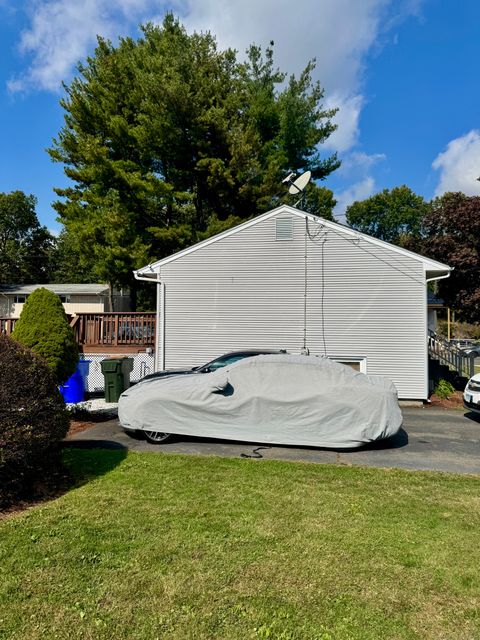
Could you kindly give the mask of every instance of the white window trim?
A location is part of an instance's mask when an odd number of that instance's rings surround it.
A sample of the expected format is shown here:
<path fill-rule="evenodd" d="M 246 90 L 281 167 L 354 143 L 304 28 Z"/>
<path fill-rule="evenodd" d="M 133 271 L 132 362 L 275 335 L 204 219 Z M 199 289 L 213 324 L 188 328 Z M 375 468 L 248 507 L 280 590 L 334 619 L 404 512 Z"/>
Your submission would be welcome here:
<path fill-rule="evenodd" d="M 343 363 L 350 362 L 355 363 L 359 363 L 360 367 L 360 372 L 366 374 L 367 372 L 367 356 L 337 356 L 333 355 L 328 358 L 336 362 Z"/>

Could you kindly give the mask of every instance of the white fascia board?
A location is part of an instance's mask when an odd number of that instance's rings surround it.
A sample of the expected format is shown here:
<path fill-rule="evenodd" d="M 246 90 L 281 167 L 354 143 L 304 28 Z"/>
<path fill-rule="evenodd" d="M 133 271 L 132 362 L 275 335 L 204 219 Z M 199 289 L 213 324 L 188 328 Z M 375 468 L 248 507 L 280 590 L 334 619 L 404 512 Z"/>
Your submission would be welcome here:
<path fill-rule="evenodd" d="M 134 272 L 135 276 L 147 276 L 160 271 L 161 267 L 200 249 L 228 237 L 277 215 L 282 214 L 293 215 L 303 219 L 307 218 L 313 222 L 319 223 L 328 229 L 355 238 L 360 238 L 369 243 L 411 258 L 423 263 L 425 272 L 449 272 L 453 269 L 447 265 L 420 255 L 387 242 L 378 239 L 348 227 L 316 216 L 287 205 L 282 205 L 274 209 L 198 243 L 190 247 L 165 258 L 150 264 Z"/>

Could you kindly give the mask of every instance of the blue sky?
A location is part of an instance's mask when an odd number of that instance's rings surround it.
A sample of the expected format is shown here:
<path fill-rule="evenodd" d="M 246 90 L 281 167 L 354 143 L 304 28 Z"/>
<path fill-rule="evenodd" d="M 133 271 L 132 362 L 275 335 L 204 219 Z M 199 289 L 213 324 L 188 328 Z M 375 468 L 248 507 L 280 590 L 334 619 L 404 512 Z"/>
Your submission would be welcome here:
<path fill-rule="evenodd" d="M 299 72 L 310 58 L 317 58 L 316 76 L 325 88 L 325 105 L 341 107 L 337 117 L 338 129 L 322 152 L 338 151 L 344 165 L 324 183 L 333 190 L 338 200 L 337 213 L 340 217 L 350 202 L 367 197 L 383 189 L 405 184 L 428 199 L 447 191 L 459 190 L 471 195 L 480 194 L 480 123 L 479 119 L 480 3 L 473 0 L 302 0 L 294 4 L 284 0 L 85 0 L 0 0 L 0 111 L 1 115 L 0 192 L 19 189 L 37 196 L 39 220 L 53 230 L 60 230 L 51 203 L 56 198 L 52 188 L 67 185 L 61 165 L 53 164 L 45 151 L 62 126 L 63 114 L 59 104 L 62 80 L 68 83 L 74 75 L 76 62 L 94 50 L 96 33 L 114 40 L 121 35 L 137 35 L 140 22 L 161 20 L 166 10 L 173 10 L 189 30 L 209 30 L 216 35 L 220 47 L 233 46 L 241 53 L 252 42 L 264 45 L 274 39 L 278 67 L 289 72 Z"/>

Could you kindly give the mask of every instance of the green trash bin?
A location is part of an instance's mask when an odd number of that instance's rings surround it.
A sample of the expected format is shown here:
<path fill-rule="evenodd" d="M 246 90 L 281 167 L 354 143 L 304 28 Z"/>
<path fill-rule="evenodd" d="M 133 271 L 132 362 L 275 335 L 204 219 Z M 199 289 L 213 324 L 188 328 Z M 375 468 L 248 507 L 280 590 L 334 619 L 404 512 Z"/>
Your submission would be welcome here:
<path fill-rule="evenodd" d="M 105 398 L 106 402 L 118 402 L 121 393 L 130 386 L 130 374 L 133 369 L 134 358 L 124 357 L 112 358 L 105 359 L 100 362 L 102 372 L 104 377 Z"/>

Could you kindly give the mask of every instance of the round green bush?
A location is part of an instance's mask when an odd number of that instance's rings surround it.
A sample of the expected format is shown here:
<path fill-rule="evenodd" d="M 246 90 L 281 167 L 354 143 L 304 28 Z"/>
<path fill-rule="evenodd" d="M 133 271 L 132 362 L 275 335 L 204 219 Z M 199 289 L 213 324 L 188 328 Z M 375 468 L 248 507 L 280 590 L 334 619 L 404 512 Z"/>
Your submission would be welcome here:
<path fill-rule="evenodd" d="M 54 375 L 43 359 L 36 355 L 32 351 L 4 335 L 0 335 L 0 509 L 17 498 L 31 497 L 39 486 L 48 486 L 59 469 L 59 443 L 65 436 L 68 430 L 69 418 Z"/>
<path fill-rule="evenodd" d="M 37 288 L 28 298 L 11 336 L 17 341 L 30 348 L 45 359 L 52 370 L 58 383 L 62 384 L 74 373 L 79 359 L 79 354 L 73 331 L 69 324 L 60 299 L 56 294 L 44 288 Z"/>

